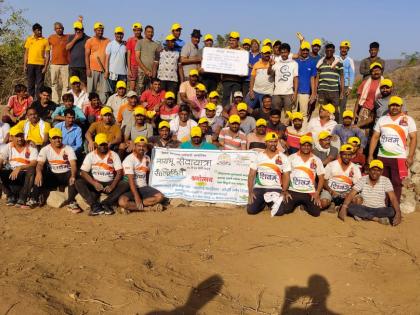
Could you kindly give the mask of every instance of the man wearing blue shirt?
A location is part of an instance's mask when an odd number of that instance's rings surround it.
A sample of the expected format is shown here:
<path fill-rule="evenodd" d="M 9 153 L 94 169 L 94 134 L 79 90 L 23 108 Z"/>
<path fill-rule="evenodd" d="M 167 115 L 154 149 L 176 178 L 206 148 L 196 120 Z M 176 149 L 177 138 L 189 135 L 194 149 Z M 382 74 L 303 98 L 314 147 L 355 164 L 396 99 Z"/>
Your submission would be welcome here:
<path fill-rule="evenodd" d="M 354 81 L 355 77 L 355 68 L 353 59 L 348 56 L 348 52 L 351 47 L 351 43 L 348 41 L 342 41 L 340 45 L 340 56 L 343 63 L 344 85 L 344 97 L 340 101 L 340 113 L 343 113 L 346 109 L 347 97 L 350 95 Z M 342 116 L 340 116 L 339 123 L 342 123 Z"/>
<path fill-rule="evenodd" d="M 82 131 L 80 127 L 74 123 L 75 121 L 75 113 L 74 109 L 65 109 L 64 114 L 65 120 L 55 125 L 55 128 L 61 129 L 62 135 L 62 141 L 64 145 L 69 145 L 75 152 L 78 158 L 81 154 L 83 149 L 82 144 L 83 146 L 82 135 Z"/>
<path fill-rule="evenodd" d="M 64 114 L 65 110 L 70 109 L 74 110 L 75 116 L 75 120 L 77 124 L 82 125 L 86 122 L 86 118 L 84 114 L 80 108 L 74 105 L 74 97 L 72 94 L 68 93 L 62 96 L 63 101 L 63 105 L 60 106 L 55 109 L 51 116 L 54 125 L 58 122 L 63 121 L 65 120 L 65 116 Z"/>
<path fill-rule="evenodd" d="M 127 51 L 126 47 L 125 42 L 123 42 L 124 33 L 124 29 L 120 26 L 115 28 L 114 32 L 115 34 L 115 39 L 109 43 L 106 47 L 105 72 L 104 77 L 109 81 L 112 94 L 115 90 L 117 81 L 122 81 L 127 82 L 127 62 L 126 55 Z"/>
<path fill-rule="evenodd" d="M 191 135 L 191 140 L 189 141 L 183 142 L 180 146 L 181 149 L 193 149 L 212 150 L 217 150 L 217 147 L 214 145 L 205 141 L 203 141 L 202 132 L 201 128 L 198 126 L 196 126 L 191 128 L 190 137 Z"/>

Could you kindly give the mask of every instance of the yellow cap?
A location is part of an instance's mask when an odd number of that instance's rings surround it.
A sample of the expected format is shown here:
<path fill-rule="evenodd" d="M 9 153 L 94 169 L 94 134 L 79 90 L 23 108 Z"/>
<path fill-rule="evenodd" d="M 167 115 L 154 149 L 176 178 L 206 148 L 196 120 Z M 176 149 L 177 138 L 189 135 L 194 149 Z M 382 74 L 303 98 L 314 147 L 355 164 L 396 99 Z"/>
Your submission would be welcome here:
<path fill-rule="evenodd" d="M 237 109 L 238 113 L 240 111 L 247 111 L 247 104 L 243 102 L 242 102 L 237 105 Z"/>
<path fill-rule="evenodd" d="M 106 106 L 102 108 L 100 112 L 100 115 L 104 116 L 104 115 L 108 114 L 112 114 L 112 112 L 113 112 L 111 107 Z"/>
<path fill-rule="evenodd" d="M 142 143 L 148 144 L 148 141 L 146 137 L 142 136 L 139 136 L 135 138 L 134 142 L 135 144 L 143 142 Z"/>
<path fill-rule="evenodd" d="M 353 152 L 353 146 L 349 144 L 343 144 L 340 148 L 340 152 Z"/>
<path fill-rule="evenodd" d="M 270 39 L 268 38 L 267 38 L 263 40 L 262 45 L 265 46 L 272 43 Z"/>
<path fill-rule="evenodd" d="M 124 28 L 120 26 L 116 27 L 115 26 L 114 33 L 124 33 Z"/>
<path fill-rule="evenodd" d="M 199 83 L 194 87 L 197 89 L 201 91 L 206 91 L 206 88 L 204 84 L 200 83 Z"/>
<path fill-rule="evenodd" d="M 94 30 L 98 29 L 99 28 L 104 28 L 104 25 L 100 22 L 96 22 L 94 25 Z"/>
<path fill-rule="evenodd" d="M 316 45 L 321 46 L 322 46 L 322 42 L 319 38 L 315 38 L 312 42 L 312 46 Z"/>
<path fill-rule="evenodd" d="M 240 37 L 240 36 L 239 32 L 233 31 L 231 33 L 230 31 L 229 37 L 232 38 L 239 39 Z"/>
<path fill-rule="evenodd" d="M 191 128 L 190 134 L 191 138 L 196 137 L 201 137 L 202 135 L 202 131 L 200 127 L 196 126 L 195 126 Z"/>
<path fill-rule="evenodd" d="M 271 53 L 272 51 L 273 50 L 269 47 L 271 46 L 263 46 L 261 50 L 261 53 Z"/>
<path fill-rule="evenodd" d="M 209 123 L 208 119 L 205 117 L 203 117 L 199 119 L 198 122 L 199 125 L 205 123 Z"/>
<path fill-rule="evenodd" d="M 274 132 L 270 132 L 266 133 L 265 137 L 265 141 L 277 140 L 279 139 L 278 135 Z"/>
<path fill-rule="evenodd" d="M 165 98 L 168 99 L 170 98 L 175 99 L 175 94 L 171 91 L 169 91 L 165 93 Z"/>
<path fill-rule="evenodd" d="M 134 29 L 138 28 L 142 29 L 142 24 L 139 22 L 134 23 L 132 25 L 132 29 Z"/>
<path fill-rule="evenodd" d="M 335 109 L 334 105 L 330 104 L 325 104 L 327 105 L 322 105 L 321 108 L 327 111 L 331 114 L 334 114 L 335 113 Z"/>
<path fill-rule="evenodd" d="M 165 40 L 168 41 L 172 41 L 176 39 L 174 35 L 172 34 L 168 34 L 170 35 L 166 36 Z"/>
<path fill-rule="evenodd" d="M 350 144 L 357 143 L 357 145 L 360 145 L 361 142 L 359 138 L 354 136 L 353 137 L 349 137 L 347 143 Z"/>
<path fill-rule="evenodd" d="M 323 130 L 325 131 L 321 131 L 318 136 L 318 139 L 321 140 L 326 139 L 326 138 L 331 136 L 331 133 L 329 131 Z"/>
<path fill-rule="evenodd" d="M 104 143 L 108 143 L 108 139 L 106 134 L 104 133 L 99 133 L 96 135 L 94 140 L 97 145 L 100 145 Z"/>
<path fill-rule="evenodd" d="M 300 144 L 311 143 L 312 145 L 313 141 L 313 140 L 311 136 L 305 135 L 301 137 L 300 138 Z"/>
<path fill-rule="evenodd" d="M 303 41 L 300 46 L 301 51 L 302 50 L 306 49 L 310 50 L 311 46 L 309 42 L 305 41 Z"/>
<path fill-rule="evenodd" d="M 165 127 L 169 129 L 170 129 L 170 125 L 168 121 L 161 121 L 158 126 L 158 129 L 164 128 Z"/>
<path fill-rule="evenodd" d="M 51 138 L 58 137 L 62 138 L 62 131 L 60 129 L 56 128 L 51 128 L 49 131 L 49 137 Z"/>
<path fill-rule="evenodd" d="M 73 23 L 73 28 L 76 29 L 83 29 L 83 25 L 82 22 L 78 21 L 77 21 Z"/>
<path fill-rule="evenodd" d="M 117 82 L 116 85 L 116 89 L 122 88 L 126 89 L 127 86 L 126 85 L 125 81 L 121 81 L 121 80 Z"/>
<path fill-rule="evenodd" d="M 251 45 L 251 39 L 249 38 L 244 38 L 242 42 L 243 45 L 248 44 L 246 45 Z"/>
<path fill-rule="evenodd" d="M 292 112 L 291 119 L 292 121 L 296 119 L 303 120 L 303 114 L 300 112 L 294 112 L 293 114 Z"/>
<path fill-rule="evenodd" d="M 389 79 L 383 79 L 380 81 L 380 85 L 381 87 L 384 86 L 392 87 L 393 86 L 393 82 Z"/>
<path fill-rule="evenodd" d="M 174 31 L 172 30 L 182 29 L 182 26 L 178 23 L 174 23 L 173 25 L 172 23 L 171 30 Z"/>
<path fill-rule="evenodd" d="M 135 116 L 139 115 L 146 116 L 146 110 L 145 108 L 141 106 L 138 106 L 134 108 L 133 115 Z"/>
<path fill-rule="evenodd" d="M 81 82 L 79 77 L 77 76 L 71 76 L 70 79 L 70 84 L 79 83 Z"/>
<path fill-rule="evenodd" d="M 291 119 L 292 115 L 292 112 L 290 111 L 286 111 L 286 115 L 288 119 Z"/>
<path fill-rule="evenodd" d="M 371 70 L 376 67 L 378 67 L 382 69 L 383 69 L 383 68 L 382 64 L 378 62 L 375 62 L 370 65 L 370 70 Z"/>
<path fill-rule="evenodd" d="M 390 106 L 392 104 L 396 104 L 400 106 L 404 105 L 403 104 L 403 101 L 401 97 L 397 96 L 391 96 L 388 106 Z"/>
<path fill-rule="evenodd" d="M 153 111 L 146 111 L 146 117 L 150 119 L 154 118 L 156 114 L 156 111 L 152 110 Z"/>
<path fill-rule="evenodd" d="M 267 126 L 267 121 L 265 119 L 261 118 L 257 120 L 256 123 L 256 127 L 263 126 Z"/>
<path fill-rule="evenodd" d="M 229 123 L 232 124 L 236 123 L 240 124 L 240 117 L 238 115 L 234 114 L 233 116 L 232 114 L 229 118 Z"/>
<path fill-rule="evenodd" d="M 15 136 L 19 134 L 24 134 L 24 130 L 23 127 L 19 126 L 20 125 L 16 125 L 12 127 L 11 127 L 9 131 L 9 133 L 11 136 Z"/>
<path fill-rule="evenodd" d="M 383 169 L 384 165 L 383 167 L 383 162 L 379 160 L 372 160 L 369 164 L 369 168 L 377 167 L 381 169 Z"/>
<path fill-rule="evenodd" d="M 197 69 L 193 69 L 189 71 L 189 76 L 198 76 L 199 74 Z"/>
<path fill-rule="evenodd" d="M 340 43 L 340 47 L 346 47 L 351 48 L 351 44 L 350 41 L 345 40 Z"/>
<path fill-rule="evenodd" d="M 219 97 L 219 93 L 217 91 L 213 91 L 209 93 L 209 98 L 212 98 Z"/>
<path fill-rule="evenodd" d="M 216 105 L 213 103 L 210 102 L 206 104 L 205 109 L 212 111 L 216 110 Z"/>
<path fill-rule="evenodd" d="M 349 110 L 345 110 L 342 115 L 343 118 L 346 117 L 354 118 L 354 114 L 353 111 Z"/>
<path fill-rule="evenodd" d="M 206 34 L 204 37 L 204 41 L 211 40 L 213 41 L 214 40 L 212 35 L 210 34 Z"/>

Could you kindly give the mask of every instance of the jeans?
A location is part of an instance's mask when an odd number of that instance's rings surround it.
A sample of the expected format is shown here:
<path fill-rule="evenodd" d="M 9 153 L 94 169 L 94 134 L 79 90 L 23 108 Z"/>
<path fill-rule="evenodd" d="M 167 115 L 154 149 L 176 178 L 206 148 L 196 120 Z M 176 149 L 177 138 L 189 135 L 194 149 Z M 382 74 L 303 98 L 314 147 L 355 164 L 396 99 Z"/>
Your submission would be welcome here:
<path fill-rule="evenodd" d="M 26 71 L 27 78 L 28 92 L 34 99 L 38 99 L 38 96 L 40 88 L 44 85 L 44 82 L 45 74 L 42 73 L 42 69 L 44 68 L 44 65 L 38 65 L 28 64 L 27 67 L 27 73 Z"/>
<path fill-rule="evenodd" d="M 110 85 L 111 89 L 111 93 L 115 93 L 116 91 L 116 85 L 118 81 L 125 81 L 123 82 L 127 83 L 127 75 L 118 75 L 116 80 L 107 79 Z"/>
<path fill-rule="evenodd" d="M 273 188 L 274 189 L 262 188 L 254 188 L 253 191 L 255 198 L 253 202 L 252 203 L 247 205 L 247 213 L 251 215 L 257 214 L 262 211 L 267 203 L 266 203 L 264 198 L 264 194 L 268 192 L 276 192 L 281 193 L 281 189 L 277 189 Z"/>
<path fill-rule="evenodd" d="M 356 204 L 351 204 L 348 209 L 348 214 L 354 217 L 355 216 L 360 217 L 358 218 L 366 219 L 370 220 L 375 217 L 377 218 L 381 218 L 385 217 L 392 218 L 395 216 L 395 210 L 391 207 L 372 208 L 370 207 L 365 206 Z"/>
<path fill-rule="evenodd" d="M 77 191 L 85 200 L 91 207 L 97 206 L 101 204 L 106 204 L 111 206 L 116 203 L 119 197 L 123 194 L 130 189 L 128 182 L 122 181 L 119 182 L 113 191 L 109 193 L 107 198 L 100 203 L 98 199 L 100 196 L 101 192 L 99 192 L 88 182 L 84 178 L 80 178 L 76 180 L 75 185 Z M 111 185 L 113 181 L 105 183 L 101 182 L 104 187 Z"/>
<path fill-rule="evenodd" d="M 0 177 L 2 184 L 2 188 L 5 193 L 8 197 L 15 196 L 17 195 L 19 201 L 26 202 L 29 195 L 33 186 L 35 170 L 36 168 L 32 167 L 19 172 L 19 173 L 15 180 L 11 180 L 9 177 L 12 171 L 13 170 L 7 169 L 2 169 L 0 172 Z"/>
<path fill-rule="evenodd" d="M 285 214 L 288 214 L 293 212 L 295 208 L 301 205 L 304 206 L 306 212 L 315 217 L 319 216 L 321 211 L 320 207 L 314 203 L 311 199 L 311 193 L 302 193 L 291 191 L 289 192 L 292 198 L 291 201 L 289 198 L 288 202 L 283 201 L 276 215 L 277 216 L 281 216 Z"/>

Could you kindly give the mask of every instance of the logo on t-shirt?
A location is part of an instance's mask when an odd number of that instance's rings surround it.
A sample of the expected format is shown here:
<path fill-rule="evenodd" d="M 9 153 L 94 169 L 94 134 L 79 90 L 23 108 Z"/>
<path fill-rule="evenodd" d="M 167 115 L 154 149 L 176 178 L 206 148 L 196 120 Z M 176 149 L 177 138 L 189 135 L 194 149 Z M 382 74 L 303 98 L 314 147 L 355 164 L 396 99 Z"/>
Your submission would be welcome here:
<path fill-rule="evenodd" d="M 405 117 L 402 117 L 399 123 L 400 126 L 408 126 L 408 124 L 407 117 L 403 116 Z"/>
<path fill-rule="evenodd" d="M 108 157 L 107 162 L 108 165 L 113 165 L 113 161 L 112 157 Z"/>
<path fill-rule="evenodd" d="M 30 152 L 31 151 L 27 150 L 25 152 L 25 158 L 28 159 L 30 158 Z"/>
<path fill-rule="evenodd" d="M 288 81 L 290 76 L 291 76 L 291 71 L 290 73 L 289 66 L 287 65 L 283 65 L 280 69 L 280 74 L 279 81 Z"/>
<path fill-rule="evenodd" d="M 68 161 L 68 155 L 64 152 L 63 156 L 63 160 L 66 161 Z"/>
<path fill-rule="evenodd" d="M 314 170 L 316 169 L 316 164 L 315 159 L 312 159 L 311 161 L 310 168 Z"/>
<path fill-rule="evenodd" d="M 276 164 L 278 165 L 282 165 L 282 161 L 280 157 L 278 156 L 275 161 Z"/>

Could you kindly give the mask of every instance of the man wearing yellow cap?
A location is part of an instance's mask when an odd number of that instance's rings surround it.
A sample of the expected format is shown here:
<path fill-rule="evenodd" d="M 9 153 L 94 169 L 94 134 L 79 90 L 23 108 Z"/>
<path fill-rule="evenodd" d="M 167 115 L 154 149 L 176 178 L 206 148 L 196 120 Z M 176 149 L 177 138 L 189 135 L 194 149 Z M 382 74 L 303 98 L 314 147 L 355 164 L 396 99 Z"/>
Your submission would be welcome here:
<path fill-rule="evenodd" d="M 179 111 L 179 106 L 180 105 L 176 104 L 175 97 L 175 93 L 170 91 L 169 91 L 165 93 L 164 101 L 163 99 L 162 103 L 157 110 L 159 116 L 162 120 L 169 121 L 175 118 L 177 115 Z"/>
<path fill-rule="evenodd" d="M 312 135 L 306 131 L 306 127 L 303 126 L 304 115 L 300 112 L 293 112 L 291 115 L 290 120 L 292 123 L 292 125 L 287 127 L 285 133 L 287 148 L 289 155 L 298 152 L 300 147 L 300 138 L 305 135 Z"/>
<path fill-rule="evenodd" d="M 178 88 L 178 75 L 182 83 L 183 81 L 183 72 L 181 68 L 180 61 L 180 52 L 175 49 L 175 45 L 176 39 L 174 35 L 171 34 L 166 37 L 166 44 L 163 50 L 156 54 L 154 61 L 153 68 L 153 77 L 156 77 L 161 80 L 161 86 L 164 91 L 170 91 L 177 94 Z"/>
<path fill-rule="evenodd" d="M 361 147 L 365 149 L 367 142 L 367 138 L 362 130 L 354 124 L 354 113 L 350 110 L 345 110 L 342 114 L 342 124 L 337 124 L 332 131 L 331 134 L 338 137 L 340 140 L 341 144 L 346 144 L 350 137 L 358 137 L 361 141 Z"/>
<path fill-rule="evenodd" d="M 120 107 L 127 102 L 127 85 L 125 81 L 117 81 L 116 86 L 116 92 L 109 97 L 107 101 L 106 106 L 110 107 L 112 108 L 114 113 L 118 113 Z"/>
<path fill-rule="evenodd" d="M 122 164 L 118 154 L 113 151 L 109 148 L 109 143 L 108 136 L 102 132 L 95 135 L 95 150 L 87 154 L 80 169 L 80 177 L 76 180 L 75 185 L 78 192 L 85 200 L 90 207 L 89 215 L 94 216 L 102 214 L 111 215 L 115 213 L 113 208 L 119 197 L 129 189 L 128 183 L 122 181 L 123 171 Z M 101 192 L 109 196 L 100 203 L 99 199 Z"/>
<path fill-rule="evenodd" d="M 198 126 L 196 126 L 191 128 L 190 136 L 192 140 L 181 143 L 180 148 L 183 149 L 191 149 L 210 150 L 216 150 L 217 148 L 215 145 L 206 141 L 205 140 L 203 136 L 202 129 Z"/>
<path fill-rule="evenodd" d="M 66 48 L 69 52 L 70 56 L 69 69 L 69 75 L 70 77 L 74 76 L 78 77 L 82 84 L 83 84 L 83 88 L 86 88 L 87 82 L 86 68 L 85 55 L 85 43 L 90 37 L 84 33 L 84 27 L 82 21 L 79 20 L 73 23 L 74 34 L 69 35 L 66 46 Z"/>
<path fill-rule="evenodd" d="M 255 128 L 256 127 L 256 123 L 255 119 L 251 116 L 248 115 L 248 108 L 246 103 L 239 103 L 237 107 L 238 112 L 238 116 L 239 116 L 241 121 L 240 124 L 240 130 L 244 132 L 246 136 L 247 135 L 250 134 Z"/>
<path fill-rule="evenodd" d="M 241 118 L 235 114 L 230 116 L 228 122 L 228 126 L 224 128 L 220 131 L 219 138 L 219 145 L 222 150 L 246 150 L 246 146 L 247 142 L 246 140 L 246 136 L 240 129 Z"/>
<path fill-rule="evenodd" d="M 408 168 L 413 164 L 417 141 L 417 129 L 416 124 L 413 118 L 403 113 L 402 110 L 403 100 L 397 96 L 391 96 L 389 103 L 389 114 L 378 119 L 370 142 L 368 161 L 372 161 L 379 141 L 379 146 L 378 159 L 384 163 L 383 174 L 391 180 L 398 201 L 400 202 L 402 186 L 402 180 L 408 176 Z"/>
<path fill-rule="evenodd" d="M 213 141 L 216 142 L 218 138 L 219 134 L 221 130 L 225 125 L 225 121 L 224 117 L 220 116 L 217 115 L 217 107 L 215 103 L 209 102 L 202 111 L 200 117 L 201 118 L 205 118 L 208 122 L 210 129 L 211 127 L 213 137 Z"/>
<path fill-rule="evenodd" d="M 267 121 L 263 118 L 261 118 L 256 121 L 256 126 L 255 131 L 247 135 L 247 150 L 253 150 L 259 152 L 263 152 L 266 148 L 265 137 L 267 133 Z"/>
<path fill-rule="evenodd" d="M 306 212 L 315 217 L 320 215 L 321 208 L 320 194 L 324 184 L 324 178 L 325 170 L 321 160 L 312 153 L 313 142 L 312 137 L 305 135 L 300 138 L 300 148 L 298 152 L 289 156 L 289 160 L 291 165 L 290 182 L 288 190 L 290 195 L 284 199 L 276 215 L 279 216 L 291 213 L 299 206 L 303 206 Z"/>
<path fill-rule="evenodd" d="M 100 112 L 102 120 L 98 121 L 91 124 L 85 135 L 89 152 L 95 151 L 95 144 L 94 137 L 99 134 L 105 134 L 108 138 L 108 144 L 111 150 L 117 149 L 122 140 L 122 132 L 120 126 L 116 124 L 113 115 L 112 109 L 109 107 L 103 107 Z"/>
<path fill-rule="evenodd" d="M 87 92 L 96 92 L 100 97 L 102 102 L 105 103 L 106 99 L 106 93 L 110 92 L 109 90 L 109 86 L 104 75 L 106 70 L 106 48 L 110 40 L 104 36 L 104 25 L 100 22 L 96 22 L 94 25 L 94 31 L 95 35 L 87 40 L 85 46 L 85 57 L 87 80 L 88 80 L 87 87 Z"/>
<path fill-rule="evenodd" d="M 150 166 L 151 162 L 149 157 L 145 154 L 148 152 L 148 139 L 139 135 L 134 141 L 134 146 L 133 153 L 127 156 L 123 162 L 124 175 L 127 177 L 130 189 L 128 192 L 119 197 L 118 204 L 127 211 L 162 211 L 163 209 L 161 202 L 163 201 L 164 197 L 162 193 L 153 187 L 148 186 L 148 177 L 150 170 Z"/>
<path fill-rule="evenodd" d="M 66 93 L 68 89 L 69 75 L 69 53 L 66 47 L 67 42 L 69 35 L 64 34 L 64 25 L 60 22 L 54 22 L 54 28 L 55 34 L 53 34 L 48 37 L 48 41 L 51 49 L 51 55 L 50 72 L 51 78 L 52 98 L 52 102 L 59 103 L 62 94 Z"/>
<path fill-rule="evenodd" d="M 325 180 L 323 189 L 320 196 L 321 202 L 321 208 L 324 209 L 328 208 L 331 204 L 332 201 L 336 207 L 334 212 L 336 212 L 346 197 L 350 192 L 354 184 L 360 180 L 361 174 L 359 166 L 351 162 L 353 155 L 353 146 L 349 144 L 343 144 L 340 149 L 340 157 L 336 160 L 329 163 L 325 168 Z"/>
<path fill-rule="evenodd" d="M 185 41 L 181 39 L 182 28 L 181 24 L 177 23 L 173 23 L 171 27 L 171 36 L 172 34 L 175 38 L 175 50 L 180 53 L 182 49 L 185 44 Z"/>
<path fill-rule="evenodd" d="M 183 72 L 184 80 L 187 80 L 190 74 L 190 71 L 194 69 L 198 69 L 201 62 L 201 57 L 200 57 L 198 45 L 202 36 L 200 30 L 194 29 L 191 34 L 191 41 L 187 43 L 182 47 L 181 54 L 181 63 Z"/>
<path fill-rule="evenodd" d="M 391 219 L 393 227 L 401 223 L 401 213 L 398 200 L 393 190 L 393 186 L 388 178 L 382 175 L 383 171 L 383 163 L 379 160 L 372 160 L 369 164 L 369 168 L 368 175 L 364 176 L 354 185 L 352 190 L 345 199 L 337 217 L 344 221 L 346 216 L 349 215 L 353 217 L 356 221 L 367 220 L 378 222 L 382 224 L 390 224 Z M 363 200 L 361 204 L 357 204 L 361 202 L 355 202 L 355 198 L 358 193 Z M 386 206 L 386 197 L 388 197 L 392 207 Z"/>
<path fill-rule="evenodd" d="M 331 146 L 331 142 L 332 136 L 330 132 L 328 131 L 321 131 L 318 136 L 318 142 L 314 144 L 316 145 L 314 147 L 313 154 L 319 158 L 322 162 L 324 166 L 324 167 L 331 162 L 337 159 L 338 153 L 338 149 L 335 147 Z"/>
<path fill-rule="evenodd" d="M 369 57 L 362 60 L 359 67 L 359 71 L 363 78 L 364 79 L 370 75 L 370 68 L 371 64 L 377 62 L 381 64 L 383 69 L 385 68 L 385 61 L 378 56 L 379 48 L 380 46 L 378 42 L 371 42 L 369 46 L 369 52 L 370 56 Z"/>
<path fill-rule="evenodd" d="M 195 87 L 196 91 L 196 95 L 194 99 L 193 99 L 191 103 L 192 105 L 190 106 L 192 110 L 193 117 L 196 119 L 199 119 L 201 115 L 202 110 L 203 110 L 208 102 L 207 97 L 207 90 L 203 83 L 198 83 Z"/>
<path fill-rule="evenodd" d="M 150 137 L 149 140 L 150 144 L 151 144 L 156 147 L 171 148 L 175 148 L 179 147 L 180 143 L 179 141 L 174 139 L 171 134 L 170 127 L 170 125 L 168 121 L 163 120 L 159 123 L 158 127 L 158 131 L 159 135 Z"/>
<path fill-rule="evenodd" d="M 139 66 L 136 59 L 135 46 L 136 48 L 137 41 L 143 39 L 142 35 L 143 27 L 141 23 L 137 22 L 132 24 L 133 36 L 128 39 L 126 44 L 127 54 L 127 70 L 129 85 L 129 90 L 136 91 L 136 88 L 138 77 Z"/>
<path fill-rule="evenodd" d="M 318 38 L 316 38 L 312 41 L 311 45 L 311 49 L 310 56 L 311 59 L 315 60 L 316 64 L 321 59 L 321 55 L 320 57 L 319 52 L 320 50 L 322 45 L 322 41 Z"/>
<path fill-rule="evenodd" d="M 375 110 L 374 115 L 375 113 L 375 119 L 374 123 L 376 123 L 379 118 L 388 114 L 389 114 L 389 107 L 388 107 L 390 99 L 393 93 L 393 82 L 389 79 L 382 79 L 380 82 L 380 95 L 376 97 L 375 102 L 374 108 Z M 407 109 L 405 104 L 403 104 L 402 112 L 407 113 Z"/>
<path fill-rule="evenodd" d="M 279 139 L 277 133 L 270 132 L 265 135 L 266 150 L 258 153 L 256 158 L 251 163 L 248 178 L 248 191 L 249 193 L 247 209 L 247 213 L 253 215 L 262 211 L 268 202 L 265 201 L 267 195 L 277 193 L 276 197 L 279 198 L 281 193 L 286 201 L 290 196 L 287 190 L 289 186 L 290 174 L 291 168 L 289 160 L 286 155 L 278 152 Z"/>
<path fill-rule="evenodd" d="M 39 153 L 37 161 L 35 181 L 34 182 L 35 186 L 33 192 L 33 196 L 38 199 L 43 193 L 43 189 L 51 189 L 59 187 L 59 186 L 68 187 L 68 198 L 61 207 L 66 205 L 71 212 L 76 213 L 82 212 L 75 200 L 77 193 L 75 186 L 74 186 L 77 174 L 77 159 L 75 153 L 71 147 L 63 144 L 63 138 L 61 130 L 57 128 L 52 128 L 49 132 L 50 144 L 42 148 Z M 47 162 L 48 167 L 44 167 Z M 41 200 L 40 202 L 41 206 L 43 203 Z"/>
<path fill-rule="evenodd" d="M 38 153 L 36 149 L 25 142 L 23 127 L 16 125 L 10 129 L 11 142 L 1 148 L 0 157 L 0 177 L 2 184 L 2 191 L 6 194 L 7 198 L 6 206 L 17 206 L 23 208 L 29 208 L 27 204 L 29 195 L 33 186 L 36 163 Z"/>
<path fill-rule="evenodd" d="M 347 98 L 350 94 L 354 83 L 355 75 L 355 67 L 354 62 L 352 58 L 347 55 L 351 47 L 351 41 L 345 40 L 340 43 L 340 57 L 343 63 L 344 88 L 344 95 L 340 102 L 340 115 L 344 112 L 346 108 Z M 342 116 L 340 116 L 339 122 L 342 123 Z"/>
<path fill-rule="evenodd" d="M 83 108 L 89 104 L 88 94 L 85 89 L 84 91 L 82 88 L 82 83 L 81 79 L 77 76 L 71 76 L 69 82 L 70 80 L 70 90 L 66 93 L 70 93 L 73 95 L 74 99 L 74 105 L 83 110 Z M 86 73 L 85 71 L 85 75 L 86 77 Z"/>
<path fill-rule="evenodd" d="M 127 64 L 126 55 L 127 51 L 125 43 L 123 40 L 124 36 L 124 30 L 120 25 L 114 29 L 114 33 L 115 39 L 108 43 L 105 51 L 106 55 L 105 64 L 105 79 L 108 79 L 111 89 L 112 94 L 116 89 L 116 85 L 118 81 L 123 81 L 125 84 L 127 80 Z"/>
<path fill-rule="evenodd" d="M 331 104 L 327 104 L 325 105 L 320 105 L 319 110 L 319 117 L 312 117 L 307 126 L 307 131 L 311 133 L 313 138 L 316 143 L 318 142 L 318 136 L 321 131 L 328 131 L 330 134 L 338 123 L 332 118 L 336 110 L 335 106 Z"/>

